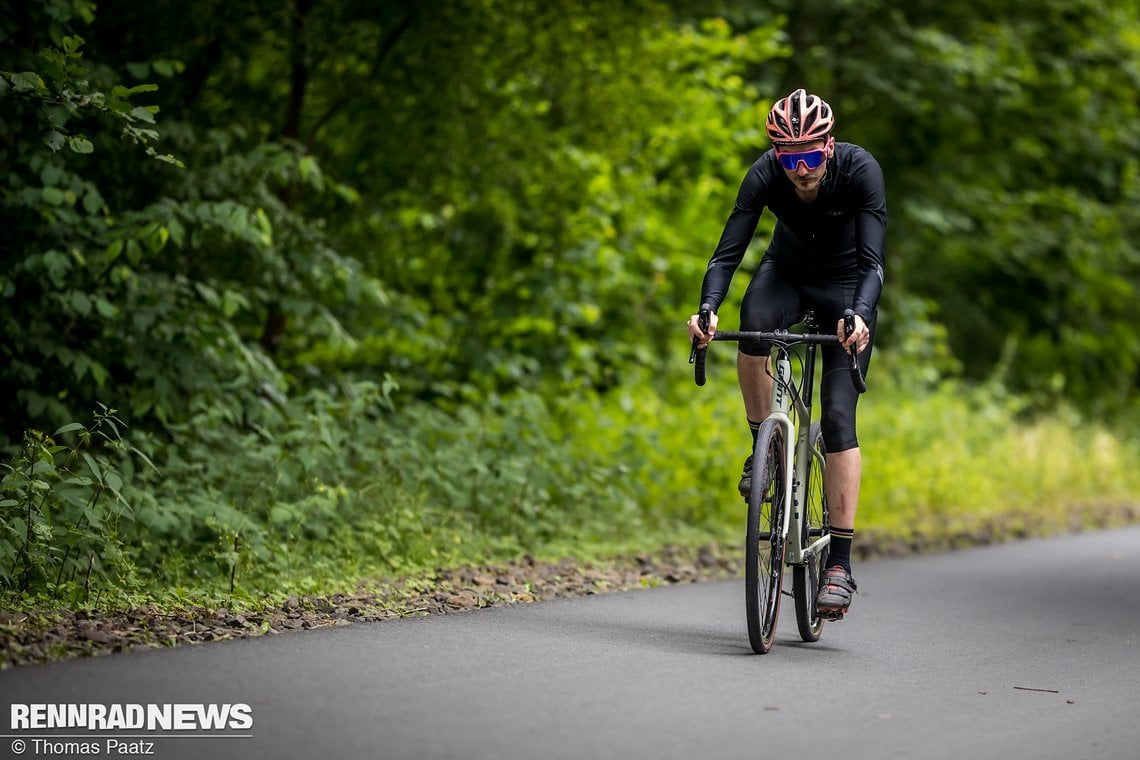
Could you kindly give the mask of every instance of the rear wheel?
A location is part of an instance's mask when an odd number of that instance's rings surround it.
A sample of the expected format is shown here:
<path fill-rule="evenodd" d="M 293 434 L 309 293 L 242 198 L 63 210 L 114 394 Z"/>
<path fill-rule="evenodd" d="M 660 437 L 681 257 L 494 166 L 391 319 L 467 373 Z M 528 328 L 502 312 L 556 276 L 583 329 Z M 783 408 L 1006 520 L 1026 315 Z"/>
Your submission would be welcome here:
<path fill-rule="evenodd" d="M 814 423 L 809 431 L 810 460 L 806 478 L 807 484 L 802 526 L 802 546 L 806 547 L 829 532 L 829 511 L 824 487 L 825 457 L 826 452 L 819 423 Z M 810 642 L 817 641 L 821 635 L 824 621 L 817 612 L 816 600 L 822 571 L 826 566 L 828 550 L 825 545 L 807 564 L 795 566 L 793 570 L 793 593 L 795 601 L 797 624 L 802 640 Z"/>
<path fill-rule="evenodd" d="M 772 419 L 763 423 L 758 432 L 752 467 L 752 485 L 748 501 L 749 505 L 746 544 L 746 608 L 749 638 L 753 650 L 759 654 L 768 653 L 774 640 L 782 590 L 785 543 L 782 533 L 784 498 L 788 485 L 785 456 L 785 442 L 782 428 Z"/>

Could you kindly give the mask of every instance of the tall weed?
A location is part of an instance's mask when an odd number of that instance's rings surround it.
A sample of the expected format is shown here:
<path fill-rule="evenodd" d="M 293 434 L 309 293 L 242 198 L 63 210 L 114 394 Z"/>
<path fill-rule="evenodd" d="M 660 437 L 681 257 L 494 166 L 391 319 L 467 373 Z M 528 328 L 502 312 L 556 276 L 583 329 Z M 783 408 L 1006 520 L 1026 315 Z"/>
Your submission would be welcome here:
<path fill-rule="evenodd" d="M 150 465 L 148 458 L 122 441 L 121 430 L 124 426 L 111 409 L 101 406 L 90 426 L 69 422 L 49 436 L 37 430 L 28 431 L 14 459 L 0 464 L 5 476 L 0 481 L 0 587 L 23 594 L 41 593 L 87 600 L 94 583 L 116 586 L 129 582 L 134 565 L 121 537 L 137 516 L 124 496 L 124 481 L 118 464 L 135 456 Z"/>

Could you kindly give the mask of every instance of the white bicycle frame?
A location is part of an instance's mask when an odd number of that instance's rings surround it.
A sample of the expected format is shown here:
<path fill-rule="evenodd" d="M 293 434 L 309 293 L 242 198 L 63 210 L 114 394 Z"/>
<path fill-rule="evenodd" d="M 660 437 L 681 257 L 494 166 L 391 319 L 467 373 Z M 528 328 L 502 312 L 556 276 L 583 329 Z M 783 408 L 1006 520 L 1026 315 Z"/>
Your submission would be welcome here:
<path fill-rule="evenodd" d="M 805 547 L 802 543 L 802 523 L 807 501 L 807 470 L 812 456 L 821 456 L 810 445 L 808 438 L 811 424 L 809 411 L 792 381 L 791 362 L 787 351 L 775 351 L 775 369 L 770 418 L 782 427 L 785 442 L 795 441 L 795 445 L 785 445 L 785 472 L 793 473 L 792 486 L 785 489 L 783 516 L 780 529 L 785 540 L 785 564 L 789 566 L 808 564 L 830 544 L 830 534 L 822 535 Z M 796 422 L 791 418 L 794 410 Z"/>

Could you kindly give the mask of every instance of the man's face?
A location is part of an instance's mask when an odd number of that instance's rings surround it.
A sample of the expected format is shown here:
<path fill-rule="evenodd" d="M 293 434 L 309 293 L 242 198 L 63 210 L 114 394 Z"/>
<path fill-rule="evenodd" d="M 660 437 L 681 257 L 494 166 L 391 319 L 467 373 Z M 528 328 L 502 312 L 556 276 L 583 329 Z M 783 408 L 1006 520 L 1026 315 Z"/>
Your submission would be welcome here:
<path fill-rule="evenodd" d="M 791 145 L 781 144 L 773 144 L 783 170 L 790 180 L 800 192 L 809 192 L 817 189 L 826 175 L 827 161 L 832 151 L 832 140 L 828 138 L 807 143 Z M 811 164 L 818 162 L 816 166 L 812 169 Z M 795 166 L 790 170 L 789 165 Z"/>

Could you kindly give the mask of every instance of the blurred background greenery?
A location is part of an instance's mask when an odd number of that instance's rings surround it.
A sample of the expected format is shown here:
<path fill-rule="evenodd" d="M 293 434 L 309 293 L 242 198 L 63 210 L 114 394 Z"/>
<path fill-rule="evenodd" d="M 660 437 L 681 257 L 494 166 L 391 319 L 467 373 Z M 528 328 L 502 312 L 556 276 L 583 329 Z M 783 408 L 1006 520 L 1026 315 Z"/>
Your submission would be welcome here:
<path fill-rule="evenodd" d="M 836 136 L 872 150 L 886 171 L 890 220 L 880 339 L 859 421 L 866 463 L 860 531 L 902 537 L 962 530 L 1000 516 L 1056 530 L 1093 508 L 1136 503 L 1140 494 L 1140 335 L 1136 328 L 1140 215 L 1140 8 L 1136 2 L 859 0 L 674 1 L 530 0 L 156 0 L 150 3 L 0 0 L 0 236 L 0 450 L 0 583 L 12 599 L 103 600 L 326 591 L 366 578 L 524 555 L 595 557 L 675 543 L 736 542 L 742 515 L 731 489 L 749 442 L 728 349 L 713 352 L 709 387 L 692 386 L 683 323 L 696 306 L 701 277 L 746 168 L 767 146 L 761 123 L 771 101 L 802 85 L 828 99 L 837 113 Z M 721 315 L 727 328 L 773 224 L 767 215 Z"/>

